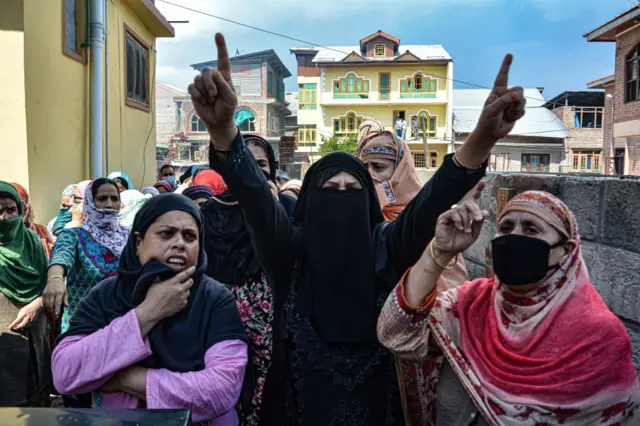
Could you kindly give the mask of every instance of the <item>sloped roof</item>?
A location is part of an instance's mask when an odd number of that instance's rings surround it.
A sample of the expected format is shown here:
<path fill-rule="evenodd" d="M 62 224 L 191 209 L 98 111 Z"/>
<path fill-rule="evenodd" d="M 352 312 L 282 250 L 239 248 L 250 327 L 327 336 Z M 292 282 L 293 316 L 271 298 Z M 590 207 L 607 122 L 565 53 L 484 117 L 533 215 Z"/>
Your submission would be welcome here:
<path fill-rule="evenodd" d="M 245 61 L 255 59 L 265 59 L 275 71 L 280 71 L 284 78 L 293 76 L 280 59 L 274 49 L 267 50 L 256 52 L 235 56 L 230 58 L 230 63 Z M 207 67 L 215 68 L 217 64 L 217 60 L 210 61 L 193 64 L 190 66 L 199 71 Z"/>
<path fill-rule="evenodd" d="M 590 32 L 583 34 L 583 37 L 587 39 L 588 42 L 611 42 L 616 41 L 616 36 L 619 32 L 624 31 L 636 25 L 637 20 L 640 16 L 640 4 L 634 6 L 628 10 L 613 18 Z"/>
<path fill-rule="evenodd" d="M 546 101 L 538 89 L 534 88 L 528 88 L 523 90 L 527 103 L 525 116 L 517 122 L 511 135 L 528 136 L 539 138 L 566 138 L 568 134 L 568 128 L 551 111 L 544 107 Z M 484 104 L 490 93 L 490 89 L 453 89 L 453 110 L 454 118 L 453 123 L 454 131 L 458 133 L 471 133 L 476 127 Z"/>
<path fill-rule="evenodd" d="M 451 61 L 452 58 L 442 45 L 401 45 L 398 49 L 398 56 L 384 57 L 364 57 L 363 61 L 372 63 L 393 61 L 408 52 L 422 61 Z M 305 47 L 299 47 L 291 49 L 291 53 L 296 53 L 317 52 L 312 62 L 317 63 L 335 63 L 340 62 L 347 57 L 353 52 L 360 52 L 360 46 L 328 46 L 326 47 L 313 48 Z"/>
<path fill-rule="evenodd" d="M 395 37 L 380 30 L 378 30 L 378 31 L 364 38 L 359 42 L 361 46 L 369 41 L 370 41 L 378 37 L 382 37 L 391 41 L 397 44 L 400 44 L 400 39 Z"/>
<path fill-rule="evenodd" d="M 157 82 L 156 80 L 156 85 L 164 88 L 170 91 L 175 93 L 175 96 L 187 96 L 187 92 L 184 90 L 168 84 L 164 82 L 158 80 Z"/>

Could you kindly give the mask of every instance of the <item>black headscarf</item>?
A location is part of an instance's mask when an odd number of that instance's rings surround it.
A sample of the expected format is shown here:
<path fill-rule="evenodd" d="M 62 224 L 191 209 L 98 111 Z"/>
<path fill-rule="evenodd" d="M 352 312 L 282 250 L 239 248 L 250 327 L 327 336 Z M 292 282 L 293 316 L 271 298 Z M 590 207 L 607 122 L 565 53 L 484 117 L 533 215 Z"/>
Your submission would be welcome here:
<path fill-rule="evenodd" d="M 196 371 L 204 369 L 204 355 L 211 346 L 225 340 L 248 341 L 233 296 L 225 286 L 206 276 L 207 260 L 203 244 L 203 222 L 201 213 L 195 203 L 186 197 L 173 193 L 159 195 L 147 201 L 137 214 L 126 246 L 121 257 L 117 276 L 100 283 L 83 299 L 73 316 L 68 331 L 60 337 L 90 334 L 105 327 L 115 319 L 124 315 L 143 301 L 156 276 L 165 281 L 176 274 L 170 267 L 154 260 L 141 265 L 137 254 L 136 241 L 137 235 L 143 236 L 159 216 L 172 211 L 182 211 L 191 215 L 197 222 L 201 244 L 192 288 L 187 307 L 175 316 L 163 320 L 156 325 L 149 334 L 152 355 L 138 364 L 148 368 L 165 368 L 177 372 Z"/>
<path fill-rule="evenodd" d="M 320 336 L 327 342 L 342 343 L 368 342 L 375 341 L 376 313 L 373 232 L 374 228 L 384 220 L 378 201 L 373 181 L 364 165 L 357 159 L 346 153 L 334 153 L 323 158 L 312 166 L 306 174 L 294 214 L 294 224 L 302 228 L 304 244 L 303 275 L 300 291 L 300 308 L 313 322 Z M 341 171 L 346 171 L 357 179 L 362 186 L 361 190 L 338 190 L 321 188 L 325 182 Z"/>
<path fill-rule="evenodd" d="M 243 284 L 250 277 L 258 271 L 259 266 L 247 227 L 241 209 L 228 190 L 214 199 L 210 199 L 202 205 L 202 213 L 204 217 L 204 227 L 205 233 L 204 246 L 208 259 L 207 275 L 225 284 Z"/>
<path fill-rule="evenodd" d="M 252 144 L 255 144 L 263 148 L 266 152 L 270 168 L 268 179 L 275 183 L 276 183 L 277 173 L 277 164 L 274 150 L 271 144 L 265 139 L 259 136 L 255 135 L 243 135 L 244 140 L 246 145 L 248 146 Z"/>

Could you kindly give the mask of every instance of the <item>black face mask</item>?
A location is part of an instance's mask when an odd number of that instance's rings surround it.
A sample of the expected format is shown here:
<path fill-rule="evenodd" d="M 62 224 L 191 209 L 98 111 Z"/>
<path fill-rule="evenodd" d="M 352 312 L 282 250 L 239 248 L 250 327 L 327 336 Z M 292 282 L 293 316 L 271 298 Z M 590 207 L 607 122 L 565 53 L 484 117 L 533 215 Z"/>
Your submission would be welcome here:
<path fill-rule="evenodd" d="M 562 240 L 552 246 L 545 241 L 537 238 L 512 234 L 495 238 L 492 242 L 492 250 L 494 271 L 501 282 L 510 286 L 524 286 L 538 282 L 545 278 L 550 270 L 558 267 L 558 265 L 548 266 L 551 249 L 562 246 L 566 241 Z"/>

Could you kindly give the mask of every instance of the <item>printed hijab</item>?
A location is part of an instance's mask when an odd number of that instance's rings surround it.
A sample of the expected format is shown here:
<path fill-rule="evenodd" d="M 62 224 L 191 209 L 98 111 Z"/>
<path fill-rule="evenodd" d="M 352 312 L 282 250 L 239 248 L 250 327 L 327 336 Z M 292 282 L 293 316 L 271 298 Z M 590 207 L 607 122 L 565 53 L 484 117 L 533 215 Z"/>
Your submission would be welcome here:
<path fill-rule="evenodd" d="M 368 120 L 361 124 L 359 131 L 357 157 L 363 161 L 368 158 L 376 158 L 392 160 L 395 165 L 394 173 L 389 180 L 382 182 L 375 182 L 376 189 L 382 210 L 386 220 L 395 220 L 399 215 L 421 190 L 422 186 L 417 175 L 413 159 L 408 144 L 392 132 L 386 130 L 378 121 Z"/>
<path fill-rule="evenodd" d="M 303 241 L 302 280 L 299 302 L 304 313 L 313 321 L 318 332 L 324 341 L 339 343 L 370 342 L 375 340 L 375 270 L 373 239 L 373 229 L 383 221 L 373 182 L 367 170 L 359 160 L 345 153 L 333 153 L 316 162 L 307 172 L 295 210 L 293 222 L 302 229 Z M 322 187 L 331 177 L 343 171 L 347 172 L 358 180 L 363 189 L 350 189 L 342 191 Z"/>
<path fill-rule="evenodd" d="M 0 292 L 14 302 L 24 304 L 29 303 L 41 295 L 46 283 L 46 270 L 48 262 L 41 240 L 36 233 L 26 228 L 23 219 L 24 209 L 17 191 L 10 183 L 0 181 L 0 196 L 12 198 L 16 203 L 18 208 L 18 217 L 0 220 Z"/>
<path fill-rule="evenodd" d="M 557 197 L 543 191 L 529 191 L 515 197 L 507 204 L 502 215 L 512 211 L 525 211 L 535 215 L 575 242 L 575 247 L 558 269 L 552 270 L 537 288 L 526 294 L 513 293 L 497 279 L 480 279 L 438 295 L 428 323 L 433 335 L 476 405 L 490 424 L 527 425 L 553 425 L 620 424 L 638 409 L 638 382 L 636 370 L 631 357 L 631 343 L 624 325 L 607 307 L 591 282 L 582 255 L 577 223 L 573 212 Z"/>
<path fill-rule="evenodd" d="M 222 194 L 227 190 L 227 186 L 221 176 L 216 172 L 212 170 L 204 170 L 195 177 L 193 181 L 193 185 L 200 185 L 207 186 L 213 189 L 216 195 Z"/>
<path fill-rule="evenodd" d="M 89 233 L 96 242 L 112 251 L 116 256 L 120 256 L 126 244 L 128 236 L 130 231 L 128 227 L 119 223 L 118 218 L 119 211 L 114 210 L 98 209 L 95 204 L 92 191 L 94 181 L 87 186 L 84 196 L 83 212 L 84 220 L 81 227 Z"/>

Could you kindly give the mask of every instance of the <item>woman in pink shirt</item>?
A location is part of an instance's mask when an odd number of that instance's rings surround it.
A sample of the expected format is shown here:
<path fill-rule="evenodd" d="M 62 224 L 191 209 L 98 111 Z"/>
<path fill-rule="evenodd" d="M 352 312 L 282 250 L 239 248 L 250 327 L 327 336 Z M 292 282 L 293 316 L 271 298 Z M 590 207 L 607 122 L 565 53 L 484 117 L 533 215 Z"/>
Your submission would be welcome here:
<path fill-rule="evenodd" d="M 207 422 L 217 426 L 238 425 L 238 419 L 234 407 L 240 396 L 247 359 L 247 338 L 232 293 L 223 285 L 204 275 L 207 263 L 202 243 L 202 216 L 197 206 L 189 198 L 176 194 L 163 194 L 148 201 L 138 213 L 119 265 L 118 275 L 99 284 L 85 297 L 72 317 L 69 329 L 62 336 L 53 354 L 52 367 L 55 386 L 63 394 L 93 392 L 97 406 L 108 408 L 191 409 L 193 423 Z"/>

